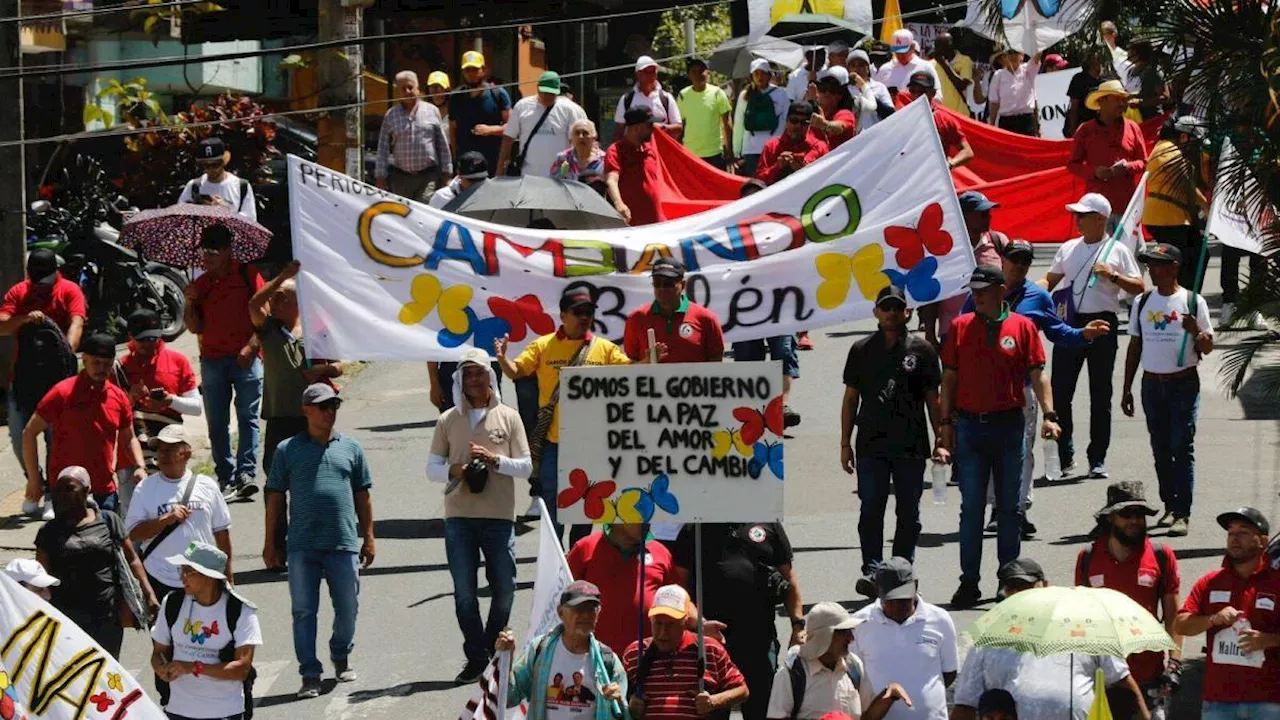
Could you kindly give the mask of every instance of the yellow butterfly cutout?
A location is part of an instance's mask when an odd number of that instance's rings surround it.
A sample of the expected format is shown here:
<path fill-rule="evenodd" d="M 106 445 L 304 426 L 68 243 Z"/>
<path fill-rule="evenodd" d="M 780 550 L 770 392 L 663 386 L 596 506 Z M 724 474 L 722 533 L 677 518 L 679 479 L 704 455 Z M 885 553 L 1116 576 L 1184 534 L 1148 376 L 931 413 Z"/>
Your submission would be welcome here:
<path fill-rule="evenodd" d="M 851 257 L 840 253 L 823 253 L 816 258 L 815 263 L 819 275 L 824 279 L 817 289 L 816 298 L 820 308 L 830 310 L 840 307 L 846 300 L 852 283 L 856 281 L 860 292 L 866 300 L 873 301 L 881 290 L 890 284 L 889 278 L 883 273 L 884 256 L 882 248 L 875 243 L 856 251 Z"/>
<path fill-rule="evenodd" d="M 120 674 L 118 673 L 107 673 L 108 687 L 118 692 L 123 692 L 123 686 Z"/>
<path fill-rule="evenodd" d="M 713 458 L 720 459 L 726 457 L 734 447 L 743 457 L 750 457 L 753 451 L 742 438 L 740 429 L 722 429 L 713 433 Z"/>
<path fill-rule="evenodd" d="M 642 491 L 634 488 L 623 492 L 616 500 L 610 498 L 604 500 L 604 514 L 596 522 L 603 524 L 623 523 L 628 524 L 641 524 L 644 518 L 636 508 L 636 504 L 640 500 Z"/>
<path fill-rule="evenodd" d="M 471 323 L 465 311 L 472 298 L 472 287 L 465 285 L 455 285 L 444 288 L 437 277 L 428 273 L 423 273 L 414 278 L 411 285 L 411 300 L 401 308 L 399 319 L 403 324 L 414 325 L 425 319 L 435 309 L 445 329 L 454 334 L 465 334 Z"/>
<path fill-rule="evenodd" d="M 6 672 L 0 669 L 0 690 L 1 690 L 9 686 L 9 678 Z"/>

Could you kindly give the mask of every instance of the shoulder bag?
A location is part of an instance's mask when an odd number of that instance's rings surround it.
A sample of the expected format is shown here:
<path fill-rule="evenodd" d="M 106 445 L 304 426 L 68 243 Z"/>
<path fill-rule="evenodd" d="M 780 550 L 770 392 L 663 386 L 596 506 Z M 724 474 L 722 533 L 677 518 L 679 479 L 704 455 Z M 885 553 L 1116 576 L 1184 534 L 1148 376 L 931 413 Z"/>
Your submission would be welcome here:
<path fill-rule="evenodd" d="M 150 614 L 145 602 L 140 584 L 133 574 L 131 567 L 123 550 L 124 538 L 122 534 L 123 522 L 111 512 L 98 509 L 102 520 L 106 524 L 114 547 L 113 580 L 117 591 L 120 595 L 118 613 L 119 623 L 122 628 L 133 628 L 150 633 Z"/>
<path fill-rule="evenodd" d="M 175 532 L 182 523 L 165 526 L 148 544 L 146 548 L 140 553 L 140 561 L 144 562 L 160 545 L 167 538 L 174 532 Z M 199 476 L 194 473 L 187 483 L 181 498 L 180 505 L 188 508 L 194 487 L 197 484 Z"/>
<path fill-rule="evenodd" d="M 547 404 L 539 409 L 534 429 L 528 439 L 533 468 L 529 481 L 532 488 L 536 488 L 542 452 L 558 404 L 559 394 L 559 380 L 556 385 Z M 587 357 L 595 339 L 583 343 L 565 367 L 580 367 Z"/>
<path fill-rule="evenodd" d="M 516 156 L 507 169 L 507 176 L 518 176 L 522 175 L 523 166 L 531 144 L 533 139 L 547 119 L 554 108 L 554 102 L 551 106 L 547 107 L 533 128 L 529 135 L 527 140 L 520 141 L 520 147 Z"/>

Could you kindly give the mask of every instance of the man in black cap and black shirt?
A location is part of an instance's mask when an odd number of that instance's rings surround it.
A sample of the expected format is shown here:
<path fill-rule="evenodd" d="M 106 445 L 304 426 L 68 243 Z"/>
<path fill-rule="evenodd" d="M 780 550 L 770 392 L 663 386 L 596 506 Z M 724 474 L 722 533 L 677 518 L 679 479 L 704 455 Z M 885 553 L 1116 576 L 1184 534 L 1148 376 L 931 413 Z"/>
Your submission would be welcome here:
<path fill-rule="evenodd" d="M 657 194 L 660 181 L 660 172 L 656 148 L 653 138 L 654 117 L 649 105 L 638 105 L 627 110 L 624 115 L 625 129 L 621 137 L 609 147 L 604 162 L 607 197 L 625 221 L 632 226 L 659 223 L 666 219 Z"/>
<path fill-rule="evenodd" d="M 226 170 L 232 157 L 221 138 L 211 137 L 200 141 L 196 151 L 196 162 L 204 172 L 201 176 L 192 180 L 185 185 L 178 201 L 227 206 L 250 220 L 257 221 L 257 213 L 254 195 L 249 182 Z"/>
<path fill-rule="evenodd" d="M 891 488 L 896 499 L 897 519 L 892 555 L 913 562 L 917 538 L 921 532 L 920 505 L 926 461 L 932 455 L 940 462 L 949 462 L 949 452 L 939 445 L 930 451 L 929 430 L 932 425 L 935 437 L 940 437 L 937 424 L 940 419 L 938 391 L 942 372 L 938 357 L 929 342 L 908 332 L 911 314 L 903 288 L 891 285 L 879 291 L 874 310 L 879 330 L 851 345 L 844 370 L 845 391 L 841 411 L 841 464 L 846 473 L 856 473 L 861 506 L 858 529 L 863 559 L 857 590 L 868 597 L 876 596 L 872 576 L 883 558 L 884 517 Z M 855 424 L 859 427 L 856 453 L 850 441 Z M 926 419 L 926 405 L 933 425 Z"/>
<path fill-rule="evenodd" d="M 702 612 L 706 620 L 724 623 L 723 645 L 745 678 L 750 697 L 740 708 L 744 720 L 765 720 L 779 651 L 776 627 L 776 605 L 782 603 L 792 628 L 789 646 L 800 645 L 803 636 L 804 618 L 800 588 L 792 566 L 792 550 L 786 532 L 780 523 L 709 524 L 702 524 L 702 555 L 698 557 L 695 547 L 694 526 L 684 526 L 672 552 L 683 585 L 693 591 L 698 562 L 703 562 L 702 577 L 704 592 Z"/>

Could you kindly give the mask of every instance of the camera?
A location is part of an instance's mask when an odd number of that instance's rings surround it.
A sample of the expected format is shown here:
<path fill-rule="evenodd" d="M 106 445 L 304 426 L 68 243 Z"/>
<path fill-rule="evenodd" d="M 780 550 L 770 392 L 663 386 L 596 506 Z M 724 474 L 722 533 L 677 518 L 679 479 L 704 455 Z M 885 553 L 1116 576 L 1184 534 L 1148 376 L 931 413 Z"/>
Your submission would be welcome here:
<path fill-rule="evenodd" d="M 489 476 L 490 469 L 483 459 L 479 458 L 474 458 L 464 467 L 463 472 L 464 480 L 470 492 L 474 494 L 482 493 L 486 486 Z"/>
<path fill-rule="evenodd" d="M 767 586 L 771 597 L 775 604 L 784 602 L 787 595 L 791 589 L 791 584 L 778 569 L 771 567 L 767 567 Z"/>

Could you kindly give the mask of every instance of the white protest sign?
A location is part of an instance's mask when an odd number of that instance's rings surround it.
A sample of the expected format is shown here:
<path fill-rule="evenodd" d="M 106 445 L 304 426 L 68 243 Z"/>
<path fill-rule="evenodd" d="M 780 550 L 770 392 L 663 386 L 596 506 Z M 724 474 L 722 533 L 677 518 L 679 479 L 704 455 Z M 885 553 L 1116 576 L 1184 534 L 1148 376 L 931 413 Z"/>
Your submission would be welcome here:
<path fill-rule="evenodd" d="M 535 580 L 533 590 L 533 600 L 528 629 L 523 639 L 526 651 L 530 646 L 533 640 L 547 633 L 559 623 L 558 612 L 560 595 L 573 581 L 561 543 L 542 500 L 537 499 L 540 510 L 540 528 Z"/>
<path fill-rule="evenodd" d="M 672 255 L 689 267 L 688 296 L 717 314 L 730 343 L 870 318 L 876 293 L 892 281 L 904 287 L 913 307 L 963 293 L 974 263 L 956 193 L 927 103 L 914 103 L 785 180 L 747 198 L 705 212 L 658 225 L 598 231 L 547 231 L 496 225 L 443 212 L 402 198 L 292 156 L 288 164 L 294 256 L 300 260 L 299 291 L 308 353 L 315 357 L 379 360 L 457 360 L 469 344 L 491 352 L 495 338 L 509 333 L 514 353 L 537 336 L 553 332 L 559 324 L 558 300 L 568 287 L 587 289 L 598 302 L 593 332 L 606 338 L 621 338 L 627 315 L 654 299 L 648 270 L 655 259 Z"/>
<path fill-rule="evenodd" d="M 1212 663 L 1219 665 L 1229 665 L 1256 668 L 1261 668 L 1265 661 L 1265 653 L 1261 651 L 1245 652 L 1239 647 L 1240 631 L 1251 627 L 1247 620 L 1243 620 L 1220 630 L 1214 636 L 1212 658 Z"/>
<path fill-rule="evenodd" d="M 165 720 L 165 714 L 144 692 L 140 685 L 118 662 L 102 649 L 78 626 L 51 605 L 24 588 L 6 574 L 0 572 L 0 719 L 80 720 L 88 717 L 115 720 Z"/>
<path fill-rule="evenodd" d="M 1046 139 L 1064 139 L 1063 129 L 1070 104 L 1070 100 L 1067 94 L 1071 79 L 1081 70 L 1077 68 L 1069 68 L 1059 71 L 1043 73 L 1036 76 L 1035 92 L 1040 118 L 1040 137 Z"/>
<path fill-rule="evenodd" d="M 1214 193 L 1210 208 L 1206 231 L 1207 235 L 1216 237 L 1220 243 L 1251 253 L 1260 253 L 1262 249 L 1259 239 L 1259 228 L 1274 221 L 1275 213 L 1274 208 L 1269 207 L 1256 218 L 1247 217 L 1233 198 L 1250 194 L 1244 191 L 1233 193 L 1221 186 L 1221 179 L 1220 186 Z M 1237 152 L 1227 139 L 1223 144 L 1217 178 L 1225 178 L 1227 174 L 1225 170 Z M 1246 177 L 1246 183 L 1252 184 L 1256 182 L 1250 177 Z"/>
<path fill-rule="evenodd" d="M 783 459 L 782 376 L 780 362 L 732 362 L 564 368 L 561 375 L 558 519 L 564 523 L 737 522 L 781 520 L 783 512 Z"/>

